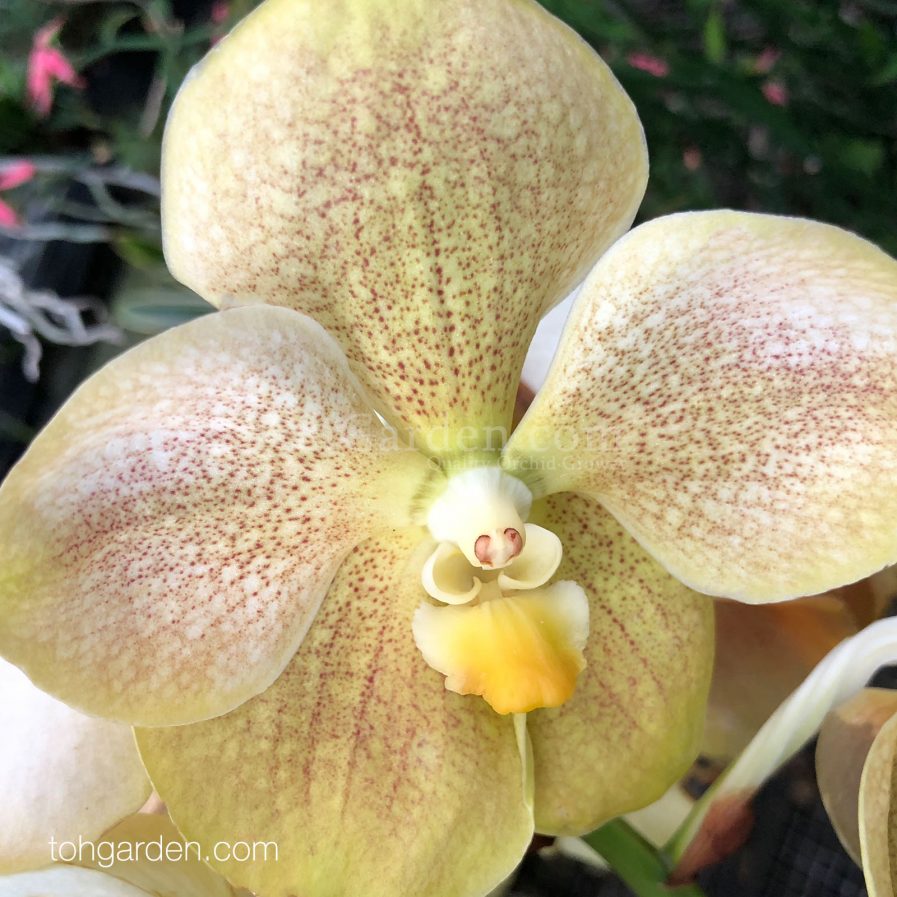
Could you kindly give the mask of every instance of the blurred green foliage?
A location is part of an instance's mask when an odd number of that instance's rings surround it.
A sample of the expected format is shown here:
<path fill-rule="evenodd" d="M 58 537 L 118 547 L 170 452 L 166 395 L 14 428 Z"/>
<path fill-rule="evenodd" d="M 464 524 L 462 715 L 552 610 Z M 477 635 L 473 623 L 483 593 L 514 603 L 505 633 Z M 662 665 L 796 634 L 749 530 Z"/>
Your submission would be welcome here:
<path fill-rule="evenodd" d="M 258 4 L 252 0 L 234 0 L 220 5 L 224 15 L 215 18 L 211 0 L 0 0 L 0 155 L 38 155 L 88 152 L 97 163 L 115 162 L 137 171 L 157 173 L 164 120 L 176 91 L 189 70 L 232 23 Z M 26 90 L 28 55 L 37 30 L 55 18 L 62 20 L 58 43 L 87 83 L 86 90 L 58 89 L 50 116 L 41 119 L 29 106 Z"/>
<path fill-rule="evenodd" d="M 542 4 L 580 32 L 605 58 L 637 106 L 645 127 L 652 163 L 652 176 L 641 216 L 647 218 L 679 210 L 724 207 L 812 217 L 853 229 L 897 255 L 897 2 L 893 0 L 743 0 L 722 3 L 709 0 L 544 0 Z M 629 59 L 639 52 L 663 61 L 669 71 L 661 78 L 633 66 Z"/>
<path fill-rule="evenodd" d="M 854 229 L 897 255 L 897 0 L 542 0 L 544 6 L 578 30 L 605 58 L 635 102 L 645 126 L 652 162 L 652 178 L 641 214 L 644 219 L 679 210 L 720 206 L 809 216 Z M 0 155 L 85 152 L 98 162 L 112 161 L 141 171 L 156 172 L 165 114 L 181 80 L 219 34 L 256 4 L 258 0 L 231 0 L 223 21 L 212 0 L 0 0 Z M 41 120 L 29 108 L 24 94 L 27 56 L 35 30 L 55 16 L 65 18 L 60 43 L 89 84 L 86 90 L 59 89 L 51 116 Z M 646 71 L 635 53 L 659 63 L 662 73 Z"/>

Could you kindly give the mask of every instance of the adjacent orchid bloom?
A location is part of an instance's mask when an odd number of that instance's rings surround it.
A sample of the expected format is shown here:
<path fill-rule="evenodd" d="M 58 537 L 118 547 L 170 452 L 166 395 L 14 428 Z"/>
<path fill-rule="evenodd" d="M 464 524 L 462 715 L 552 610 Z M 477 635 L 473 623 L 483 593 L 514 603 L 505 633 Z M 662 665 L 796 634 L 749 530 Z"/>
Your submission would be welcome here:
<path fill-rule="evenodd" d="M 0 876 L 46 866 L 51 860 L 50 838 L 59 842 L 94 838 L 145 804 L 151 790 L 128 725 L 87 717 L 38 690 L 12 665 L 0 660 L 0 729 L 4 733 L 0 748 L 0 790 L 4 794 L 0 809 Z M 4 894 L 4 879 L 0 878 L 0 895 Z"/>
<path fill-rule="evenodd" d="M 897 263 L 860 238 L 818 223 L 726 212 L 669 216 L 625 236 L 645 188 L 648 161 L 633 105 L 588 45 L 530 0 L 267 0 L 224 40 L 182 88 L 165 136 L 163 220 L 167 261 L 180 279 L 225 310 L 168 332 L 125 354 L 84 384 L 32 446 L 0 491 L 0 651 L 50 693 L 88 712 L 134 723 L 143 760 L 183 835 L 204 845 L 250 834 L 281 845 L 278 863 L 216 863 L 229 880 L 263 895 L 482 895 L 509 874 L 537 830 L 577 834 L 660 796 L 696 754 L 712 656 L 712 603 L 688 588 L 758 602 L 819 591 L 865 575 L 897 558 L 894 407 Z M 548 380 L 515 433 L 508 437 L 523 357 L 540 317 L 586 277 Z"/>
<path fill-rule="evenodd" d="M 897 891 L 893 862 L 897 835 L 893 820 L 897 791 L 893 773 L 897 767 L 897 691 L 863 688 L 878 668 L 897 660 L 897 619 L 889 618 L 874 623 L 839 644 L 823 658 L 799 687 L 778 707 L 740 755 L 690 810 L 666 850 L 676 864 L 671 881 L 676 884 L 690 880 L 698 871 L 738 848 L 751 829 L 750 800 L 763 783 L 819 731 L 816 762 L 820 791 L 835 828 L 846 850 L 863 868 L 871 897 L 894 897 Z"/>
<path fill-rule="evenodd" d="M 155 897 L 252 897 L 247 892 L 234 890 L 225 880 L 206 865 L 196 845 L 186 843 L 168 818 L 160 815 L 135 814 L 126 818 L 97 838 L 59 842 L 54 848 L 60 861 L 34 870 L 0 877 L 0 897 Z"/>
<path fill-rule="evenodd" d="M 0 168 L 0 192 L 13 189 L 31 180 L 36 172 L 35 166 L 27 160 L 21 160 Z M 19 217 L 16 211 L 4 201 L 0 199 L 0 227 L 16 227 L 20 222 Z"/>
<path fill-rule="evenodd" d="M 823 594 L 781 603 L 756 606 L 720 599 L 715 603 L 716 645 L 714 668 L 701 753 L 717 761 L 730 760 L 743 750 L 779 705 L 799 685 L 831 649 L 882 615 L 897 593 L 897 568 L 891 568 L 857 583 Z"/>
<path fill-rule="evenodd" d="M 897 783 L 894 778 L 897 767 L 897 691 L 867 688 L 831 712 L 821 726 L 816 755 L 817 774 L 823 801 L 841 842 L 853 859 L 862 867 L 870 897 L 895 897 L 897 893 L 897 869 L 894 862 L 897 855 L 897 827 L 894 814 L 897 807 Z"/>
<path fill-rule="evenodd" d="M 57 82 L 76 88 L 83 88 L 85 82 L 78 75 L 68 59 L 53 43 L 62 27 L 63 19 L 55 18 L 44 26 L 35 34 L 28 60 L 27 77 L 27 93 L 33 107 L 41 117 L 49 116 L 53 101 L 53 88 Z"/>

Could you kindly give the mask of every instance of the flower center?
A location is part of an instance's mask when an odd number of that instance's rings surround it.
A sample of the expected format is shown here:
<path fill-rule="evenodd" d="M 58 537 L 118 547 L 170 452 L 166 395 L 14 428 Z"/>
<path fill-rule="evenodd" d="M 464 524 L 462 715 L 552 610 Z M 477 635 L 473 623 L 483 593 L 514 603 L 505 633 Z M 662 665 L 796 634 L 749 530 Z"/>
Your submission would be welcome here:
<path fill-rule="evenodd" d="M 501 533 L 480 535 L 474 544 L 474 554 L 484 568 L 505 566 L 512 560 L 520 554 L 523 546 L 522 536 L 518 530 L 512 527 L 508 527 Z"/>
<path fill-rule="evenodd" d="M 519 480 L 496 467 L 481 467 L 465 471 L 450 478 L 443 493 L 432 506 L 427 517 L 427 525 L 437 542 L 448 542 L 457 545 L 471 565 L 486 569 L 503 568 L 521 554 L 525 543 L 525 537 L 523 521 L 530 511 L 532 496 L 527 487 Z"/>
<path fill-rule="evenodd" d="M 582 653 L 588 633 L 589 607 L 584 591 L 573 581 L 548 584 L 564 557 L 561 542 L 553 532 L 525 521 L 533 499 L 525 484 L 497 468 L 484 466 L 455 475 L 430 510 L 426 523 L 438 544 L 422 568 L 421 581 L 431 600 L 420 605 L 413 621 L 414 638 L 428 664 L 446 676 L 445 687 L 460 694 L 481 695 L 498 713 L 525 712 L 541 707 L 559 706 L 573 694 L 577 677 L 585 665 Z"/>

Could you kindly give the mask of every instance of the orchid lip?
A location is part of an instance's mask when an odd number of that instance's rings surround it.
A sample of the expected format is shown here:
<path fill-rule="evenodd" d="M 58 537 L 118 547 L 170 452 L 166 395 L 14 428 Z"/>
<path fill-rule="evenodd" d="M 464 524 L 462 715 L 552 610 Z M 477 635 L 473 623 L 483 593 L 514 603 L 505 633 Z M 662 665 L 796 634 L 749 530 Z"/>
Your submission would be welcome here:
<path fill-rule="evenodd" d="M 416 644 L 429 665 L 445 676 L 445 688 L 463 695 L 480 695 L 499 713 L 525 713 L 537 708 L 559 706 L 572 696 L 577 677 L 585 665 L 583 650 L 588 633 L 589 603 L 582 588 L 574 582 L 547 583 L 555 575 L 564 554 L 558 535 L 540 526 L 522 521 L 530 511 L 531 496 L 528 489 L 518 480 L 497 468 L 484 467 L 467 470 L 449 479 L 445 490 L 429 510 L 428 525 L 438 544 L 422 567 L 421 580 L 425 592 L 439 604 L 424 602 L 416 612 L 412 628 Z"/>

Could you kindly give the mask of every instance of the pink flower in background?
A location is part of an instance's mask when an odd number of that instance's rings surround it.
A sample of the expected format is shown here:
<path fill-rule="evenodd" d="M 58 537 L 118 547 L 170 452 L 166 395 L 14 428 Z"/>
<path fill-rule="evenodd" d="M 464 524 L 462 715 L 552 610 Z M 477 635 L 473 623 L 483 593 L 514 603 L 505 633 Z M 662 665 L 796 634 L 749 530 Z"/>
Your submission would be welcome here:
<path fill-rule="evenodd" d="M 768 81 L 763 84 L 761 89 L 765 98 L 770 103 L 777 106 L 787 106 L 789 97 L 787 89 L 781 82 L 775 81 Z"/>
<path fill-rule="evenodd" d="M 61 18 L 55 18 L 38 31 L 35 35 L 28 61 L 27 80 L 27 89 L 29 100 L 39 115 L 43 117 L 49 114 L 53 100 L 53 88 L 55 83 L 63 83 L 76 88 L 81 88 L 85 85 L 69 61 L 61 51 L 51 45 L 63 25 Z"/>
<path fill-rule="evenodd" d="M 0 191 L 14 188 L 31 180 L 36 172 L 36 168 L 34 164 L 26 160 L 22 160 L 0 167 Z"/>
<path fill-rule="evenodd" d="M 664 60 L 646 53 L 637 52 L 629 54 L 627 61 L 632 67 L 645 72 L 659 78 L 665 77 L 670 73 L 669 64 Z"/>
<path fill-rule="evenodd" d="M 230 16 L 230 4 L 225 0 L 216 0 L 211 9 L 210 18 L 211 23 L 216 27 L 216 32 L 213 36 L 210 42 L 213 47 L 221 40 L 227 30 L 223 27 L 228 23 Z"/>
<path fill-rule="evenodd" d="M 703 163 L 703 155 L 698 147 L 693 146 L 685 149 L 683 153 L 683 166 L 689 171 L 693 172 L 699 170 Z"/>
<path fill-rule="evenodd" d="M 9 228 L 18 226 L 20 222 L 17 214 L 13 208 L 6 203 L 0 200 L 0 227 Z"/>
<path fill-rule="evenodd" d="M 757 72 L 761 74 L 768 74 L 776 64 L 781 55 L 781 51 L 773 47 L 766 47 L 759 55 L 756 59 L 754 65 Z"/>
<path fill-rule="evenodd" d="M 226 22 L 230 15 L 229 3 L 224 0 L 216 0 L 212 7 L 210 17 L 213 24 L 222 24 Z"/>
<path fill-rule="evenodd" d="M 0 191 L 12 189 L 25 183 L 34 176 L 36 169 L 32 163 L 25 160 L 21 160 L 0 168 Z M 0 227 L 16 227 L 20 223 L 18 215 L 14 209 L 4 201 L 0 200 Z"/>

